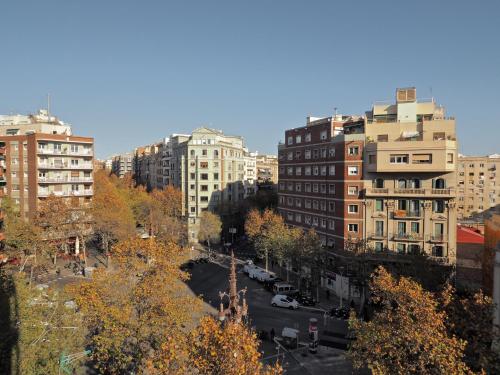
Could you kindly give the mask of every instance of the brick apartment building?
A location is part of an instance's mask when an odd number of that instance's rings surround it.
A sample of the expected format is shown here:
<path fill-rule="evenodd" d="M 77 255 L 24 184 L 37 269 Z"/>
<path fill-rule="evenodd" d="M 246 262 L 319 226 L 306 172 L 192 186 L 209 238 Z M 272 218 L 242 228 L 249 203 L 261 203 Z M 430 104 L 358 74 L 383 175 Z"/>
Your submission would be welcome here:
<path fill-rule="evenodd" d="M 285 143 L 279 145 L 279 184 L 278 188 L 279 198 L 278 208 L 288 224 L 306 229 L 313 228 L 318 233 L 323 244 L 332 249 L 342 249 L 363 236 L 363 209 L 360 195 L 363 188 L 362 170 L 364 141 L 365 137 L 363 133 L 364 121 L 360 116 L 336 116 L 325 118 L 308 118 L 305 127 L 285 130 Z"/>

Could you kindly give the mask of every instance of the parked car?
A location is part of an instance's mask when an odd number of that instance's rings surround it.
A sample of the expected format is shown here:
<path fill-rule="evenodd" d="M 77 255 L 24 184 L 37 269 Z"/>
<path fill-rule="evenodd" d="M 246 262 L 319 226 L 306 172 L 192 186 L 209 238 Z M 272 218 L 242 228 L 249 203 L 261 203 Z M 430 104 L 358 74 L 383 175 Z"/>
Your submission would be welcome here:
<path fill-rule="evenodd" d="M 265 272 L 261 272 L 256 275 L 256 279 L 260 282 L 264 282 L 270 280 L 272 280 L 276 278 L 276 276 L 274 273 L 267 271 L 263 271 Z"/>
<path fill-rule="evenodd" d="M 292 285 L 284 282 L 279 282 L 281 283 L 275 283 L 273 286 L 273 291 L 275 294 L 288 295 L 292 295 L 296 293 L 297 292 L 296 288 Z"/>
<path fill-rule="evenodd" d="M 273 291 L 273 287 L 276 283 L 280 283 L 284 281 L 282 278 L 278 277 L 275 278 L 270 280 L 265 280 L 263 284 L 264 284 L 264 288 L 269 291 Z"/>
<path fill-rule="evenodd" d="M 265 270 L 259 267 L 254 266 L 254 267 L 249 269 L 248 276 L 252 279 L 256 279 L 258 274 L 265 272 Z"/>
<path fill-rule="evenodd" d="M 251 260 L 247 260 L 243 268 L 243 272 L 248 275 L 250 271 L 251 270 L 257 268 Z"/>
<path fill-rule="evenodd" d="M 271 303 L 271 305 L 275 307 L 282 307 L 292 309 L 296 309 L 299 307 L 299 303 L 294 299 L 288 296 L 284 295 L 276 295 L 272 298 Z"/>
<path fill-rule="evenodd" d="M 300 305 L 305 306 L 315 306 L 316 304 L 316 302 L 314 298 L 310 295 L 305 294 L 298 292 L 296 293 L 290 295 L 290 296 L 298 301 Z"/>
<path fill-rule="evenodd" d="M 332 308 L 331 312 L 330 310 L 330 315 L 337 318 L 346 320 L 350 318 L 349 317 L 350 311 L 348 307 L 343 307 L 341 308 Z"/>

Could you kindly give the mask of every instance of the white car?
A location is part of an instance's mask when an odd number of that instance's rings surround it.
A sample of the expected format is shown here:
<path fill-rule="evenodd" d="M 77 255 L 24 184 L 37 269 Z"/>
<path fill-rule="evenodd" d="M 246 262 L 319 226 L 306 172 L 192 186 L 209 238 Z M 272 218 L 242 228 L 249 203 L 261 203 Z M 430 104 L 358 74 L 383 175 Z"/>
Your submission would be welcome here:
<path fill-rule="evenodd" d="M 284 295 L 276 295 L 272 298 L 271 303 L 271 305 L 275 307 L 282 307 L 292 309 L 296 309 L 299 307 L 299 303 L 294 299 L 288 296 Z"/>
<path fill-rule="evenodd" d="M 254 267 L 249 270 L 248 276 L 252 279 L 256 279 L 259 274 L 265 272 L 265 270 L 259 267 L 254 266 Z"/>
<path fill-rule="evenodd" d="M 261 282 L 270 281 L 276 278 L 276 276 L 274 273 L 265 271 L 263 272 L 261 272 L 256 275 L 256 279 Z"/>
<path fill-rule="evenodd" d="M 251 260 L 247 260 L 243 268 L 243 272 L 248 275 L 251 269 L 257 268 L 256 267 Z"/>

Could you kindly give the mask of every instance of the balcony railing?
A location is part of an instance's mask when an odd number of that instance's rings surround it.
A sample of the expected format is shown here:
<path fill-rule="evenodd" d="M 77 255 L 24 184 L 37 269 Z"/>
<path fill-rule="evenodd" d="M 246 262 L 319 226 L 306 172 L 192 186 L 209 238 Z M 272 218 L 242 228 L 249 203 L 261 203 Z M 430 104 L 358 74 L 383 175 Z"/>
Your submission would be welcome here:
<path fill-rule="evenodd" d="M 39 163 L 38 166 L 41 169 L 93 169 L 93 167 L 91 163 L 87 163 L 83 164 L 73 165 L 62 163 L 63 164 L 45 163 Z"/>
<path fill-rule="evenodd" d="M 393 217 L 397 219 L 412 218 L 420 218 L 421 216 L 421 211 L 419 210 L 395 210 L 393 214 Z"/>
<path fill-rule="evenodd" d="M 455 190 L 453 188 L 437 189 L 413 188 L 396 188 L 392 189 L 388 188 L 366 188 L 366 196 L 386 196 L 390 195 L 407 196 L 452 196 L 455 194 Z"/>
<path fill-rule="evenodd" d="M 433 235 L 428 235 L 427 239 L 428 239 L 429 242 L 434 242 L 438 243 L 443 242 L 447 242 L 447 236 L 443 234 L 435 234 Z"/>
<path fill-rule="evenodd" d="M 421 234 L 417 233 L 397 233 L 393 235 L 393 240 L 400 241 L 423 241 L 423 237 Z"/>
<path fill-rule="evenodd" d="M 41 183 L 77 183 L 92 182 L 94 178 L 90 177 L 38 177 L 38 182 Z"/>
<path fill-rule="evenodd" d="M 49 155 L 61 155 L 82 156 L 92 156 L 93 154 L 92 150 L 80 150 L 76 151 L 68 150 L 47 149 L 43 148 L 38 148 L 38 154 Z"/>
<path fill-rule="evenodd" d="M 38 190 L 38 196 L 41 197 L 47 197 L 52 194 L 56 196 L 89 196 L 93 195 L 93 190 L 91 189 L 84 189 L 86 190 L 72 191 L 54 191 L 42 190 Z"/>
<path fill-rule="evenodd" d="M 376 232 L 366 234 L 368 235 L 366 236 L 371 239 L 382 239 L 386 238 L 387 234 L 386 232 L 380 231 L 374 231 Z"/>

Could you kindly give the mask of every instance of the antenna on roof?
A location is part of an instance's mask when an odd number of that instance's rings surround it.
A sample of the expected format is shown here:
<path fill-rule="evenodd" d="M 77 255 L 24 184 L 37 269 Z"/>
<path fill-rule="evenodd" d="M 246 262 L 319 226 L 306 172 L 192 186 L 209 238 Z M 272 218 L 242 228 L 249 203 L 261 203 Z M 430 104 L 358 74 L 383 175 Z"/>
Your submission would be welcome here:
<path fill-rule="evenodd" d="M 50 95 L 48 92 L 47 97 L 47 113 L 48 121 L 50 124 Z"/>
<path fill-rule="evenodd" d="M 337 115 L 337 107 L 334 107 L 334 114 L 336 118 Z"/>

